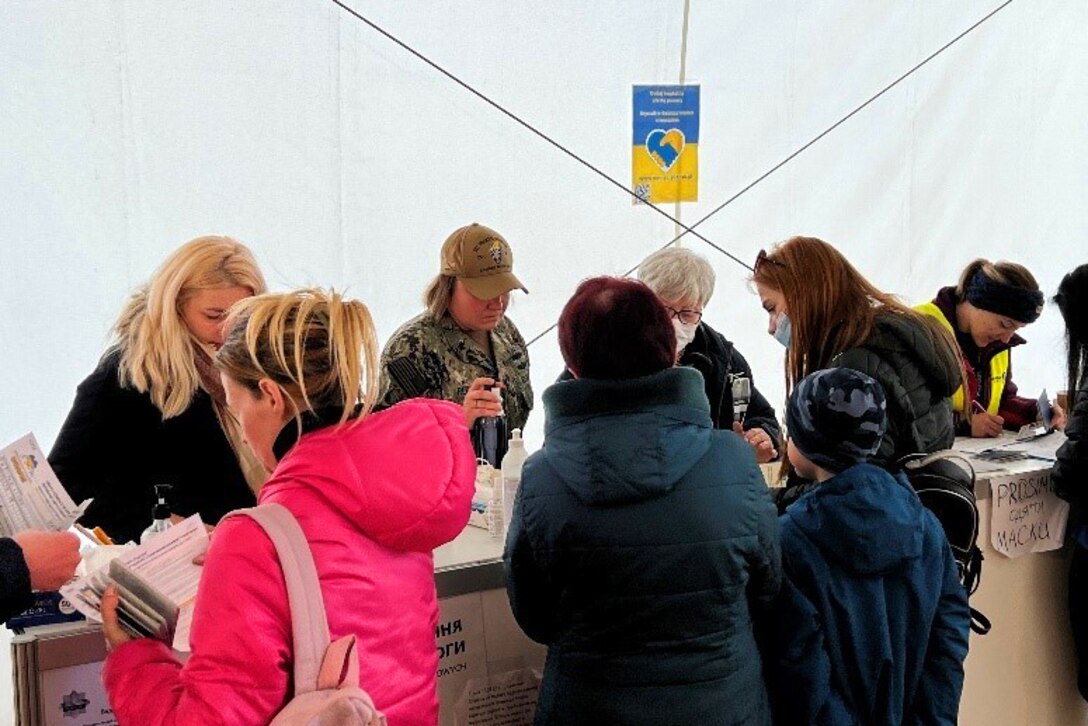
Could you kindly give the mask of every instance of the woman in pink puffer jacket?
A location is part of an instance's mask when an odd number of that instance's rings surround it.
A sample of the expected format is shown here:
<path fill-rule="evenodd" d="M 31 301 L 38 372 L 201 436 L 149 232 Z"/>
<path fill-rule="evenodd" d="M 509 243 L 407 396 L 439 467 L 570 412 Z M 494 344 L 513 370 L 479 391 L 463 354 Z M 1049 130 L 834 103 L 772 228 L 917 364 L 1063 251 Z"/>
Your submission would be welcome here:
<path fill-rule="evenodd" d="M 279 502 L 295 515 L 312 548 L 333 639 L 350 634 L 357 635 L 361 683 L 393 726 L 436 725 L 437 720 L 435 628 L 438 612 L 431 550 L 457 536 L 468 520 L 476 462 L 459 405 L 417 398 L 371 416 L 368 404 L 375 400 L 378 350 L 371 318 L 364 304 L 317 290 L 249 298 L 231 311 L 225 343 L 217 355 L 231 411 L 239 420 L 247 444 L 272 473 L 259 495 L 259 502 Z M 162 642 L 149 639 L 130 640 L 117 625 L 109 597 L 103 608 L 106 635 L 113 647 L 103 672 L 109 699 L 121 726 L 267 724 L 293 695 L 291 622 L 284 579 L 273 544 L 254 521 L 244 518 L 232 518 L 216 530 L 205 562 L 192 627 L 192 655 L 183 667 Z M 295 343 L 301 343 L 302 370 L 295 370 Z"/>

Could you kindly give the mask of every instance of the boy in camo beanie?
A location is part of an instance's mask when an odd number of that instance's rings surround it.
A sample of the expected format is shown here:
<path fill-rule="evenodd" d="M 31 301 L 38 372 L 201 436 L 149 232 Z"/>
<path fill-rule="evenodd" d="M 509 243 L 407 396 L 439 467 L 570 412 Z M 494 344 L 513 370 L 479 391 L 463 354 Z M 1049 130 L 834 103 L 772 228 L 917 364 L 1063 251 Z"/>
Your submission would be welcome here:
<path fill-rule="evenodd" d="M 789 460 L 801 476 L 819 481 L 788 507 L 779 519 L 781 555 L 785 579 L 767 622 L 773 622 L 763 648 L 765 678 L 775 709 L 775 724 L 956 724 L 964 678 L 963 663 L 967 654 L 970 612 L 958 569 L 940 522 L 921 502 L 903 473 L 894 474 L 866 460 L 876 452 L 886 426 L 885 395 L 880 385 L 868 376 L 848 368 L 816 371 L 793 389 L 787 411 Z"/>
<path fill-rule="evenodd" d="M 817 371 L 804 378 L 792 391 L 787 410 L 787 426 L 792 445 L 811 463 L 832 474 L 838 473 L 856 464 L 864 462 L 877 451 L 886 427 L 886 405 L 884 392 L 880 384 L 868 375 L 848 368 L 835 368 Z"/>

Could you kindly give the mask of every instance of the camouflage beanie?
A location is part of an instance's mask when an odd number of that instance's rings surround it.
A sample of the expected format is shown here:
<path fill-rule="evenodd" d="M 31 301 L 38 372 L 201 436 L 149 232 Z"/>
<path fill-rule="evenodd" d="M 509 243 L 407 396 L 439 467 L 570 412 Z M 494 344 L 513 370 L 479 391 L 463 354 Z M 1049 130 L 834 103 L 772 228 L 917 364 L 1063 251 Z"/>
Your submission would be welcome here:
<path fill-rule="evenodd" d="M 884 392 L 880 384 L 869 376 L 849 368 L 834 368 L 814 372 L 802 380 L 791 393 L 787 411 L 787 423 L 790 439 L 803 455 L 815 464 L 833 473 L 837 473 L 866 460 L 876 452 L 886 428 L 886 404 Z"/>

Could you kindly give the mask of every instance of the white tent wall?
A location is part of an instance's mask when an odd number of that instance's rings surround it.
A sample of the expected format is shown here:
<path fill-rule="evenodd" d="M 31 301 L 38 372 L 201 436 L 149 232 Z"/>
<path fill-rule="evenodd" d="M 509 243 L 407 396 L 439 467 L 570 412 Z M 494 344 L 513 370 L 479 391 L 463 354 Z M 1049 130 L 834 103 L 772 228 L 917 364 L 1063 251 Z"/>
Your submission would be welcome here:
<path fill-rule="evenodd" d="M 528 339 L 550 326 L 580 278 L 624 271 L 674 236 L 674 225 L 599 178 L 328 2 L 37 2 L 14 0 L 0 4 L 0 271 L 0 336 L 8 342 L 0 362 L 0 442 L 33 430 L 48 450 L 70 405 L 76 384 L 95 366 L 123 298 L 179 243 L 204 233 L 231 233 L 254 248 L 274 289 L 331 284 L 370 304 L 383 339 L 421 308 L 418 296 L 437 268 L 438 247 L 451 230 L 472 220 L 491 225 L 510 239 L 529 296 L 516 295 L 510 314 Z M 698 231 L 746 261 L 777 240 L 803 232 L 835 243 L 877 285 L 914 302 L 928 297 L 976 256 L 1016 260 L 1034 271 L 1049 296 L 1064 272 L 1085 260 L 1088 199 L 1087 3 L 1018 0 L 701 226 Z M 704 215 L 994 8 L 998 0 L 874 3 L 863 0 L 707 3 L 690 1 L 686 80 L 702 84 L 700 202 L 682 208 L 685 224 Z M 677 82 L 680 71 L 684 2 L 507 4 L 495 2 L 355 2 L 357 9 L 625 184 L 630 180 L 630 84 Z M 767 321 L 739 266 L 692 237 L 683 243 L 707 256 L 720 276 L 705 318 L 739 344 L 773 404 L 782 401 L 782 350 L 765 332 Z M 1060 317 L 1052 307 L 1025 334 L 1032 343 L 1014 354 L 1015 378 L 1026 394 L 1062 388 Z M 562 368 L 553 332 L 531 348 L 537 408 L 529 423 L 530 448 L 539 445 L 543 422 L 540 394 Z M 0 693 L 0 723 L 9 721 L 10 693 Z"/>

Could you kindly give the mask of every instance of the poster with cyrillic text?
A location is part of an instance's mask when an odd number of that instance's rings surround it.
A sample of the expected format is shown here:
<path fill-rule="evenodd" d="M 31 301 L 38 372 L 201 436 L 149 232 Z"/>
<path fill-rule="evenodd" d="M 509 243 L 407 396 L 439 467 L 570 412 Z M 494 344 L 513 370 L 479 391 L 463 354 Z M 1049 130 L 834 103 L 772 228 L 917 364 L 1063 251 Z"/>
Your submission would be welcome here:
<path fill-rule="evenodd" d="M 1069 512 L 1069 504 L 1057 497 L 1054 492 L 1049 470 L 995 477 L 990 480 L 992 501 L 991 530 L 991 545 L 999 552 L 1011 558 L 1031 553 L 1048 551 L 1058 549 L 1062 546 Z"/>

